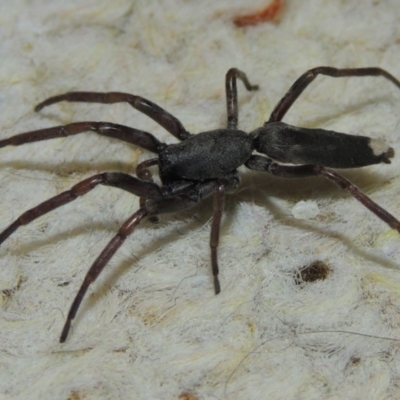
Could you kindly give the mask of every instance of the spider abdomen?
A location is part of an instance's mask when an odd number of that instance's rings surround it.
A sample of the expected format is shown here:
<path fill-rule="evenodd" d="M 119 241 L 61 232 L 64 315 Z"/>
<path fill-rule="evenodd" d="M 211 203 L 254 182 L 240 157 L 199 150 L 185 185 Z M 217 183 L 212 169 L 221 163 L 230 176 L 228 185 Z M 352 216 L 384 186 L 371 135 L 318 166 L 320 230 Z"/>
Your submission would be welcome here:
<path fill-rule="evenodd" d="M 273 122 L 255 130 L 251 134 L 254 138 L 254 146 L 256 150 L 279 162 L 295 164 L 317 164 L 333 168 L 355 168 L 380 163 L 390 163 L 390 158 L 394 157 L 394 151 L 381 140 L 359 135 L 353 135 L 321 129 L 311 129 L 292 126 L 282 122 Z"/>
<path fill-rule="evenodd" d="M 234 171 L 240 166 L 244 164 L 251 156 L 253 148 L 252 141 L 249 135 L 243 131 L 235 130 L 220 129 L 201 133 L 193 136 L 179 143 L 170 145 L 160 152 L 159 157 L 159 170 L 160 176 L 163 182 L 179 180 L 184 179 L 198 181 L 213 179 L 223 178 L 228 174 Z"/>

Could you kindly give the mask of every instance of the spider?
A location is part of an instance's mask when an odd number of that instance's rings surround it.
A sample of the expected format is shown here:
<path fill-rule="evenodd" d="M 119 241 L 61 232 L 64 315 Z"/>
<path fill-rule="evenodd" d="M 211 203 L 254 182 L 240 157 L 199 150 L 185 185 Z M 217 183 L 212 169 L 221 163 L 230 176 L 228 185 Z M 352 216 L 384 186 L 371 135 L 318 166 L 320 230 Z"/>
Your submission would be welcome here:
<path fill-rule="evenodd" d="M 330 168 L 353 168 L 382 163 L 389 163 L 395 152 L 379 140 L 320 129 L 309 129 L 291 126 L 281 121 L 285 114 L 310 83 L 320 74 L 333 77 L 382 76 L 400 88 L 400 81 L 386 71 L 377 67 L 344 69 L 323 66 L 309 70 L 298 78 L 273 110 L 269 119 L 264 125 L 248 133 L 238 129 L 237 79 L 241 80 L 248 91 L 257 90 L 258 86 L 250 83 L 245 73 L 235 68 L 228 69 L 225 81 L 227 108 L 227 127 L 193 135 L 187 131 L 178 119 L 154 103 L 140 96 L 119 92 L 70 92 L 48 98 L 35 107 L 35 112 L 61 101 L 111 104 L 125 102 L 151 118 L 179 140 L 177 144 L 165 144 L 149 133 L 135 128 L 107 122 L 79 122 L 22 133 L 0 141 L 0 147 L 20 145 L 48 139 L 73 135 L 88 131 L 130 143 L 156 154 L 155 158 L 141 162 L 136 169 L 137 177 L 118 172 L 105 172 L 94 175 L 76 184 L 72 188 L 45 201 L 24 213 L 0 233 L 0 245 L 20 227 L 28 224 L 37 218 L 86 194 L 100 184 L 124 190 L 140 198 L 139 209 L 127 219 L 90 267 L 71 306 L 59 340 L 65 342 L 71 326 L 86 292 L 125 240 L 145 217 L 174 212 L 192 207 L 205 198 L 213 196 L 213 214 L 210 239 L 211 263 L 215 295 L 220 292 L 219 272 L 217 252 L 225 195 L 235 191 L 239 184 L 238 167 L 244 165 L 251 170 L 262 171 L 285 178 L 300 178 L 312 176 L 322 176 L 347 191 L 362 204 L 392 228 L 400 232 L 400 221 L 378 205 L 348 180 Z M 157 165 L 162 185 L 154 183 L 148 168 Z"/>

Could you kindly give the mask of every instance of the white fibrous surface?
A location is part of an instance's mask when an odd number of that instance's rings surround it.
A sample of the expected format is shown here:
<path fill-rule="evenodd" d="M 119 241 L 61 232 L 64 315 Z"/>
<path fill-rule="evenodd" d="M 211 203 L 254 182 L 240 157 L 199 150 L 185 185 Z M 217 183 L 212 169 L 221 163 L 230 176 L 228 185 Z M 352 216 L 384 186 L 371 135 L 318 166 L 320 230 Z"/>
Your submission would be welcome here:
<path fill-rule="evenodd" d="M 213 206 L 212 197 L 193 209 L 161 216 L 159 222 L 142 221 L 87 291 L 65 344 L 58 341 L 70 305 L 92 263 L 130 215 L 139 208 L 139 198 L 123 190 L 102 186 L 16 230 L 0 247 L 0 399 L 299 399 L 400 399 L 400 236 L 347 192 L 321 177 L 286 179 L 240 167 L 241 183 L 237 192 L 226 196 L 218 250 L 221 294 L 214 295 L 209 243 Z M 247 133 L 265 124 L 275 106 L 301 74 L 319 65 L 346 68 L 377 66 L 400 78 L 400 9 L 398 0 L 374 1 L 280 0 L 284 5 L 278 20 L 238 28 L 233 22 L 235 17 L 263 10 L 271 0 L 168 1 L 94 0 L 0 1 L 0 139 L 23 132 L 81 121 L 108 121 L 150 132 L 162 142 L 174 144 L 178 140 L 155 122 L 126 104 L 57 103 L 35 114 L 32 107 L 50 96 L 70 91 L 121 91 L 140 95 L 174 114 L 191 133 L 226 127 L 225 73 L 231 66 L 243 70 L 259 90 L 248 92 L 238 80 L 239 128 Z M 138 163 L 156 156 L 145 150 L 92 132 L 24 145 L 0 148 L 0 229 L 4 229 L 24 212 L 92 175 L 109 170 L 133 174 Z M 319 75 L 304 91 L 282 120 L 299 127 L 327 129 L 382 140 L 400 154 L 400 89 L 382 77 L 333 78 Z M 391 163 L 338 171 L 391 214 L 400 218 L 400 157 L 394 156 Z M 326 265 L 329 272 L 324 279 L 298 281 L 298 275 L 310 265 Z"/>
<path fill-rule="evenodd" d="M 293 207 L 291 211 L 293 216 L 297 219 L 310 219 L 314 218 L 318 215 L 320 211 L 318 205 L 315 201 L 300 201 Z"/>

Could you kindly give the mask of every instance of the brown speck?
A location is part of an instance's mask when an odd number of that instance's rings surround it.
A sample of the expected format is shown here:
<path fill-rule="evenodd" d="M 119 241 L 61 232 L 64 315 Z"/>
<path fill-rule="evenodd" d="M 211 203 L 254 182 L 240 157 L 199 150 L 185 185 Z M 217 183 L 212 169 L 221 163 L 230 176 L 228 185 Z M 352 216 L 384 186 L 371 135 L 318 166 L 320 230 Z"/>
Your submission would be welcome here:
<path fill-rule="evenodd" d="M 331 272 L 330 267 L 324 262 L 320 260 L 317 260 L 301 268 L 300 272 L 296 274 L 295 279 L 295 283 L 299 285 L 300 284 L 306 282 L 314 282 L 318 280 L 325 280 Z"/>
<path fill-rule="evenodd" d="M 179 395 L 178 399 L 181 400 L 199 400 L 199 399 L 195 394 L 188 392 L 183 392 Z"/>
<path fill-rule="evenodd" d="M 273 22 L 271 21 L 277 22 L 281 14 L 284 4 L 284 0 L 272 0 L 272 2 L 264 9 L 255 13 L 235 17 L 233 20 L 234 24 L 239 27 L 242 27 L 250 25 L 255 25 L 266 22 Z"/>

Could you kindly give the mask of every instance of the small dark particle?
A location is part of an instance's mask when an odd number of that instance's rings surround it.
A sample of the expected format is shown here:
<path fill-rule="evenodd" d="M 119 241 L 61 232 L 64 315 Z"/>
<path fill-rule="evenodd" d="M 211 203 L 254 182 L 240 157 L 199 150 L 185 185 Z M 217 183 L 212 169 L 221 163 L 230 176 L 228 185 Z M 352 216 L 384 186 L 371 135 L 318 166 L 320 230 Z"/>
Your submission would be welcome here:
<path fill-rule="evenodd" d="M 331 272 L 330 268 L 324 261 L 317 260 L 303 267 L 295 276 L 295 284 L 299 285 L 306 282 L 314 282 L 318 280 L 325 280 Z"/>
<path fill-rule="evenodd" d="M 200 399 L 194 394 L 189 392 L 183 392 L 179 395 L 178 399 L 181 400 L 196 400 Z"/>
<path fill-rule="evenodd" d="M 78 391 L 73 391 L 70 393 L 70 397 L 69 395 L 68 400 L 82 400 L 83 397 L 81 395 Z"/>
<path fill-rule="evenodd" d="M 360 363 L 361 362 L 361 358 L 359 357 L 352 356 L 350 360 L 351 364 L 356 365 Z"/>
<path fill-rule="evenodd" d="M 20 276 L 15 286 L 15 287 L 9 289 L 5 289 L 0 292 L 1 293 L 4 300 L 7 301 L 9 300 L 16 291 L 20 289 L 21 285 L 28 279 L 24 278 L 26 277 Z"/>
<path fill-rule="evenodd" d="M 56 286 L 60 287 L 64 287 L 69 285 L 70 283 L 70 281 L 67 281 L 60 283 Z"/>

